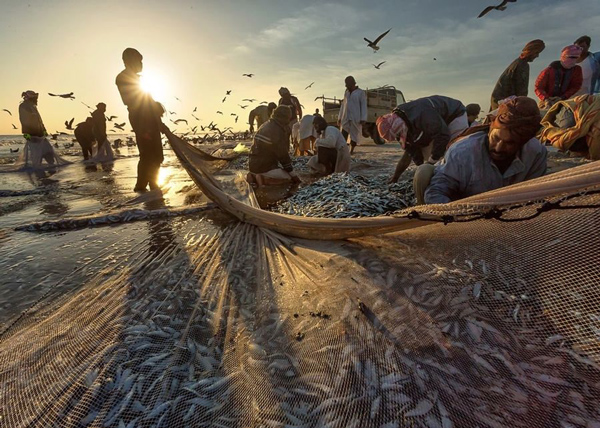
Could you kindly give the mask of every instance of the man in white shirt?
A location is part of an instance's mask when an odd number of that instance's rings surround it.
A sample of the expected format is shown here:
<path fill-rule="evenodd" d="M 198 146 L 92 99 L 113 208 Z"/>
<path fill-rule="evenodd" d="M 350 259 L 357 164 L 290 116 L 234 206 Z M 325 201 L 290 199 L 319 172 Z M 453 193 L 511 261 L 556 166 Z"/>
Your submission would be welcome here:
<path fill-rule="evenodd" d="M 365 92 L 357 86 L 353 76 L 348 76 L 345 80 L 346 91 L 340 109 L 338 119 L 338 123 L 343 135 L 346 140 L 350 134 L 350 142 L 351 148 L 350 152 L 352 155 L 362 133 L 362 126 L 366 123 L 367 117 L 367 100 Z"/>
<path fill-rule="evenodd" d="M 579 90 L 574 96 L 593 94 L 596 83 L 600 77 L 600 53 L 593 54 L 589 52 L 589 50 L 591 43 L 591 38 L 588 36 L 582 36 L 576 40 L 575 44 L 583 49 L 581 54 L 577 61 L 577 65 L 581 66 L 583 78 L 581 87 Z"/>

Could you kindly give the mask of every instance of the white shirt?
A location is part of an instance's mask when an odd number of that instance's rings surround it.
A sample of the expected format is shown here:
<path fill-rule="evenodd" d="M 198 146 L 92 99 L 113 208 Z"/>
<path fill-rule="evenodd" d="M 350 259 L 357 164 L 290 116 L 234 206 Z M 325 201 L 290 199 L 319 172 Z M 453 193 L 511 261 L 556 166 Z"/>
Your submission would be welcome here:
<path fill-rule="evenodd" d="M 591 93 L 591 82 L 593 70 L 592 71 L 591 56 L 592 55 L 588 55 L 586 59 L 580 63 L 578 63 L 582 70 L 583 78 L 582 85 L 578 92 L 573 96 L 586 95 Z"/>
<path fill-rule="evenodd" d="M 333 148 L 339 151 L 347 145 L 346 139 L 343 136 L 339 129 L 333 126 L 328 126 L 325 130 L 321 138 L 316 139 L 316 146 L 319 147 Z"/>
<path fill-rule="evenodd" d="M 338 118 L 342 124 L 352 121 L 354 122 L 367 121 L 367 102 L 366 93 L 361 89 L 357 87 L 354 91 L 351 92 L 347 90 L 345 92 L 344 99 L 341 105 Z"/>

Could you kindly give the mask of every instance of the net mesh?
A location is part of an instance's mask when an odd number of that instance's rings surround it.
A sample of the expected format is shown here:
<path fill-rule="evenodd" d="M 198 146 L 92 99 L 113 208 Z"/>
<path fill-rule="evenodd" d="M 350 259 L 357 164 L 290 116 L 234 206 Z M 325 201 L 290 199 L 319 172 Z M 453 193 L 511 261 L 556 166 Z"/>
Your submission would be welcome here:
<path fill-rule="evenodd" d="M 549 179 L 560 195 L 555 197 L 571 209 L 549 209 L 526 221 L 508 222 L 482 218 L 473 221 L 429 224 L 414 218 L 409 221 L 425 226 L 390 234 L 339 241 L 317 241 L 286 237 L 251 223 L 225 219 L 211 232 L 195 221 L 181 234 L 146 253 L 137 253 L 120 268 L 100 272 L 68 291 L 57 285 L 18 318 L 7 323 L 0 339 L 0 426 L 22 427 L 599 427 L 600 411 L 600 273 L 595 258 L 600 247 L 600 210 L 600 196 L 590 191 L 566 200 L 561 180 Z M 543 201 L 502 212 L 523 219 L 547 202 Z M 478 201 L 491 203 L 493 197 L 484 195 Z M 516 191 L 513 202 L 522 196 Z"/>

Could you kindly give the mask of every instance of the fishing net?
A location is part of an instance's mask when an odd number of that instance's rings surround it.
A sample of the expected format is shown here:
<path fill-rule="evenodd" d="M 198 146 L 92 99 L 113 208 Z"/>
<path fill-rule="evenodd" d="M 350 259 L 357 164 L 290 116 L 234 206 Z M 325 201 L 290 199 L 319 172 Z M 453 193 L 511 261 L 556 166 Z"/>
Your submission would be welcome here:
<path fill-rule="evenodd" d="M 46 137 L 36 137 L 32 136 L 26 141 L 21 153 L 14 164 L 4 165 L 0 165 L 0 172 L 13 172 L 22 171 L 45 170 L 63 166 L 71 163 L 58 155 Z"/>
<path fill-rule="evenodd" d="M 203 221 L 190 222 L 184 232 L 147 252 L 138 251 L 120 265 L 88 277 L 76 270 L 54 285 L 21 315 L 5 321 L 0 341 L 0 426 L 19 427 L 600 427 L 600 273 L 596 259 L 600 247 L 599 168 L 594 163 L 452 204 L 405 209 L 387 217 L 340 219 L 297 217 L 259 210 L 250 191 L 245 203 L 232 196 L 235 186 L 224 188 L 206 168 L 213 161 L 171 135 L 173 150 L 204 193 L 232 217 L 220 220 L 216 228 L 206 229 Z M 170 235 L 167 222 L 157 236 Z"/>

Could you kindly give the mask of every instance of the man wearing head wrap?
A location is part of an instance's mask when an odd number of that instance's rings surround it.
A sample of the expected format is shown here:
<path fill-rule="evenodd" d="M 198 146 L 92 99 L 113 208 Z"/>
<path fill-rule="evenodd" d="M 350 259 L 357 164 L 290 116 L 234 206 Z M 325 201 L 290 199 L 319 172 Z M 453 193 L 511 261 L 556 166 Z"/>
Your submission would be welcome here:
<path fill-rule="evenodd" d="M 158 181 L 160 166 L 164 158 L 162 148 L 160 133 L 169 129 L 160 121 L 162 113 L 150 94 L 142 90 L 140 86 L 140 77 L 143 67 L 143 58 L 140 52 L 132 48 L 128 48 L 123 51 L 122 58 L 126 68 L 116 77 L 116 83 L 123 102 L 127 106 L 129 113 L 129 120 L 136 137 L 136 142 L 140 156 L 137 169 L 138 176 L 134 191 L 145 191 L 149 184 L 150 190 L 159 188 Z"/>
<path fill-rule="evenodd" d="M 581 67 L 577 65 L 577 61 L 583 49 L 576 45 L 571 45 L 564 48 L 561 53 L 560 61 L 554 61 L 540 73 L 535 83 L 535 92 L 540 100 L 540 108 L 548 109 L 558 101 L 569 99 L 574 96 L 581 87 L 583 81 L 583 77 Z"/>
<path fill-rule="evenodd" d="M 433 165 L 442 158 L 449 142 L 467 128 L 468 124 L 465 106 L 459 100 L 437 95 L 415 100 L 398 106 L 392 113 L 379 117 L 376 122 L 379 134 L 385 141 L 399 141 L 405 151 L 397 165 L 395 172 L 389 182 L 396 182 L 413 160 L 416 165 L 421 165 L 425 162 Z"/>
<path fill-rule="evenodd" d="M 349 76 L 345 78 L 345 85 L 346 89 L 343 100 L 340 107 L 338 118 L 338 126 L 340 127 L 345 138 L 350 137 L 350 154 L 353 154 L 355 148 L 359 140 L 362 133 L 362 126 L 366 123 L 367 117 L 367 97 L 365 92 L 357 86 L 356 82 L 353 76 Z"/>
<path fill-rule="evenodd" d="M 591 38 L 588 36 L 581 36 L 573 43 L 582 49 L 580 56 L 577 60 L 577 64 L 582 68 L 582 85 L 579 91 L 574 96 L 600 93 L 600 52 L 593 53 L 589 51 L 591 44 Z"/>
<path fill-rule="evenodd" d="M 284 105 L 289 107 L 292 113 L 290 120 L 290 127 L 300 119 L 303 117 L 301 105 L 297 97 L 293 96 L 287 87 L 281 87 L 278 92 L 281 97 L 278 104 L 280 106 Z"/>
<path fill-rule="evenodd" d="M 19 106 L 19 117 L 22 128 L 23 135 L 27 141 L 23 151 L 27 165 L 35 168 L 40 167 L 43 159 L 50 165 L 54 165 L 58 159 L 52 147 L 46 137 L 48 135 L 40 114 L 37 107 L 38 103 L 38 93 L 31 90 L 27 90 L 21 94 L 23 100 Z"/>
<path fill-rule="evenodd" d="M 292 162 L 289 153 L 289 143 L 290 129 L 289 124 L 292 113 L 288 106 L 278 106 L 273 112 L 271 118 L 264 124 L 260 128 L 254 137 L 253 143 L 250 149 L 249 160 L 249 172 L 246 179 L 250 183 L 256 183 L 258 186 L 284 184 L 288 182 L 299 182 L 300 180 L 293 170 Z"/>
<path fill-rule="evenodd" d="M 499 78 L 493 90 L 491 98 L 491 106 L 490 111 L 498 108 L 498 101 L 506 98 L 512 95 L 519 96 L 528 96 L 529 77 L 530 71 L 529 63 L 534 61 L 545 48 L 544 42 L 540 39 L 529 42 L 523 49 L 519 58 L 515 59 L 504 71 Z"/>
<path fill-rule="evenodd" d="M 423 183 L 415 183 L 415 193 L 421 192 L 416 197 L 428 204 L 446 203 L 542 176 L 546 171 L 546 148 L 535 137 L 540 127 L 540 113 L 535 101 L 527 97 L 518 97 L 499 106 L 498 113 L 491 124 L 488 131 L 481 131 L 463 138 L 449 148 L 445 155 L 444 162 L 435 168 L 435 172 L 428 186 Z"/>
<path fill-rule="evenodd" d="M 254 134 L 254 122 L 256 119 L 257 128 L 255 129 L 259 129 L 263 124 L 269 120 L 273 111 L 277 106 L 274 102 L 271 102 L 267 105 L 260 105 L 250 111 L 248 121 L 250 125 L 249 132 Z"/>

